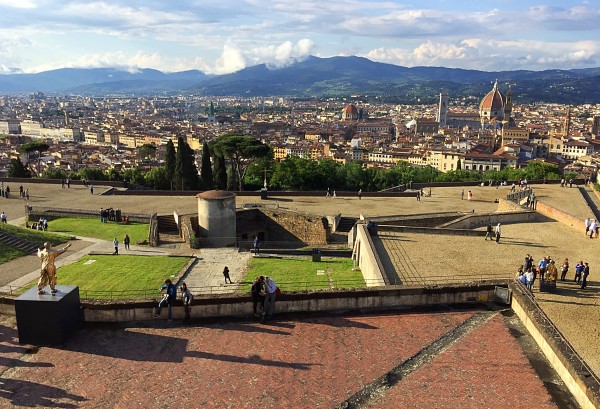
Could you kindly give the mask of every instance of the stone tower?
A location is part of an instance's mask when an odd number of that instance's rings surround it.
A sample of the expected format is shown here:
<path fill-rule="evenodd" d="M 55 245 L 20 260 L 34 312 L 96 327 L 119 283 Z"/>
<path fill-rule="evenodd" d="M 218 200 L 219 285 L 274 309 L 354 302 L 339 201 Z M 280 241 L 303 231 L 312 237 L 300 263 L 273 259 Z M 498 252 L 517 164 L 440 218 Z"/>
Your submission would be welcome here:
<path fill-rule="evenodd" d="M 440 129 L 441 128 L 446 127 L 448 108 L 448 94 L 444 92 L 442 92 L 439 96 L 439 101 L 437 117 L 436 119 L 439 124 Z"/>

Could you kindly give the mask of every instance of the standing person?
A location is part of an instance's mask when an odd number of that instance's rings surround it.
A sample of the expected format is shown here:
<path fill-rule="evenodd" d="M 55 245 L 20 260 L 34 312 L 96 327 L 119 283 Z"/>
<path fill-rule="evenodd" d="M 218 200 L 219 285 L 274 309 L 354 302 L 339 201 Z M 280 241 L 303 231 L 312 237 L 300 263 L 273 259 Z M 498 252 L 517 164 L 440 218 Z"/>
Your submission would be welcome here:
<path fill-rule="evenodd" d="M 472 191 L 469 190 L 467 196 L 468 201 L 471 201 L 472 199 Z"/>
<path fill-rule="evenodd" d="M 597 223 L 595 219 L 594 219 L 591 224 L 589 230 L 590 235 L 588 236 L 591 238 L 593 238 L 597 228 Z"/>
<path fill-rule="evenodd" d="M 113 241 L 114 251 L 113 255 L 118 255 L 118 248 L 119 242 L 117 238 L 115 237 Z"/>
<path fill-rule="evenodd" d="M 70 180 L 68 177 L 66 180 L 67 188 L 70 188 Z"/>
<path fill-rule="evenodd" d="M 260 304 L 261 311 L 262 313 L 266 292 L 264 284 L 264 276 L 257 276 L 251 287 L 251 295 L 253 302 L 253 312 L 256 317 L 258 314 L 257 308 Z"/>
<path fill-rule="evenodd" d="M 24 189 L 22 185 L 20 185 L 19 188 L 19 197 L 23 197 Z"/>
<path fill-rule="evenodd" d="M 28 201 L 29 201 L 29 197 L 30 198 L 28 189 L 29 188 L 25 189 L 24 196 L 24 198 Z"/>
<path fill-rule="evenodd" d="M 61 179 L 61 186 L 64 190 L 65 186 L 65 180 L 63 179 Z"/>
<path fill-rule="evenodd" d="M 461 195 L 461 200 L 465 199 L 464 198 L 464 189 L 462 189 L 461 192 L 460 197 Z"/>
<path fill-rule="evenodd" d="M 586 288 L 587 284 L 587 278 L 589 274 L 589 265 L 587 261 L 586 263 L 585 261 L 583 270 L 582 275 L 581 289 L 582 289 Z"/>
<path fill-rule="evenodd" d="M 498 223 L 496 227 L 495 232 L 496 243 L 499 244 L 500 239 L 501 235 L 501 223 Z"/>
<path fill-rule="evenodd" d="M 585 231 L 585 235 L 587 235 L 589 231 L 591 224 L 591 220 L 589 217 L 585 219 L 585 227 L 586 227 Z"/>
<path fill-rule="evenodd" d="M 331 190 L 328 186 L 326 193 L 326 198 L 330 198 L 331 196 Z"/>
<path fill-rule="evenodd" d="M 155 318 L 159 318 L 161 315 L 161 309 L 166 306 L 168 306 L 168 313 L 167 322 L 172 322 L 172 305 L 176 299 L 177 291 L 175 286 L 170 279 L 165 279 L 163 287 L 162 285 L 161 290 L 166 290 L 164 295 L 162 299 L 159 303 L 155 316 Z"/>
<path fill-rule="evenodd" d="M 531 269 L 533 266 L 533 257 L 529 254 L 527 254 L 525 258 L 525 262 L 524 266 L 525 270 Z"/>
<path fill-rule="evenodd" d="M 1 215 L 0 216 L 1 222 L 3 223 L 7 223 L 7 217 L 4 211 L 3 211 Z"/>
<path fill-rule="evenodd" d="M 277 288 L 275 281 L 269 277 L 265 277 L 265 282 L 266 296 L 264 304 L 264 308 L 265 318 L 270 318 L 274 315 L 275 309 L 276 294 Z"/>
<path fill-rule="evenodd" d="M 94 187 L 93 184 L 90 184 L 89 186 L 90 192 L 93 196 L 94 191 Z"/>
<path fill-rule="evenodd" d="M 55 258 L 67 251 L 66 250 L 72 245 L 69 242 L 64 248 L 52 252 L 50 242 L 45 242 L 43 248 L 44 249 L 38 249 L 37 254 L 41 261 L 41 266 L 40 277 L 38 283 L 38 294 L 44 294 L 44 288 L 48 282 L 51 289 L 51 294 L 54 295 L 57 291 L 55 287 L 56 285 L 56 275 Z"/>
<path fill-rule="evenodd" d="M 229 283 L 232 284 L 234 284 L 233 283 L 230 277 L 229 270 L 227 266 L 225 266 L 223 272 L 224 277 L 225 281 L 225 284 L 227 284 L 227 280 L 229 280 Z"/>
<path fill-rule="evenodd" d="M 565 281 L 566 277 L 569 267 L 569 263 L 568 258 L 565 258 L 565 259 L 563 262 L 561 269 L 561 275 L 560 279 L 561 281 Z"/>
<path fill-rule="evenodd" d="M 492 237 L 493 229 L 491 224 L 488 224 L 486 231 L 485 240 L 487 241 L 489 237 L 490 241 L 494 240 L 493 239 Z"/>
<path fill-rule="evenodd" d="M 362 197 L 362 189 L 359 189 L 358 193 L 357 194 L 360 201 Z"/>
<path fill-rule="evenodd" d="M 255 255 L 259 255 L 260 241 L 257 236 L 255 236 L 253 242 L 254 251 Z"/>
<path fill-rule="evenodd" d="M 533 287 L 533 283 L 535 279 L 535 275 L 532 269 L 528 269 L 525 273 L 524 275 L 526 279 L 526 286 L 528 290 L 532 291 Z"/>
<path fill-rule="evenodd" d="M 183 323 L 189 323 L 191 319 L 191 308 L 193 300 L 193 296 L 191 292 L 187 287 L 186 283 L 184 281 L 181 285 L 182 299 L 183 301 L 185 317 L 184 318 Z"/>
<path fill-rule="evenodd" d="M 579 261 L 581 262 L 578 262 L 575 268 L 575 273 L 574 282 L 578 284 L 582 283 L 581 282 L 582 274 L 584 267 L 583 261 Z"/>
<path fill-rule="evenodd" d="M 126 234 L 123 241 L 125 251 L 126 250 L 130 250 L 130 237 Z"/>
<path fill-rule="evenodd" d="M 538 263 L 539 273 L 539 277 L 542 282 L 547 268 L 547 267 L 549 263 L 549 257 L 545 257 Z"/>

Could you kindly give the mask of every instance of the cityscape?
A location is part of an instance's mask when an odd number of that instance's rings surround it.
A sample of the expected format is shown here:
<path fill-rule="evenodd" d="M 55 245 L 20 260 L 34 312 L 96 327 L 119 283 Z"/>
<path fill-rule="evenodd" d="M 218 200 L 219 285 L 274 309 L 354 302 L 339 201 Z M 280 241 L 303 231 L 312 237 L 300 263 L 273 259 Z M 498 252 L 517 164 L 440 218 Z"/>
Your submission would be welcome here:
<path fill-rule="evenodd" d="M 72 177 L 81 169 L 95 168 L 106 173 L 113 169 L 121 173 L 133 169 L 144 172 L 164 165 L 166 143 L 182 137 L 195 153 L 198 170 L 203 145 L 225 135 L 242 135 L 254 138 L 270 147 L 274 161 L 282 161 L 291 156 L 314 160 L 332 160 L 339 163 L 355 162 L 366 168 L 392 168 L 401 161 L 416 167 L 430 167 L 441 173 L 459 170 L 483 171 L 525 167 L 529 161 L 541 161 L 557 165 L 563 174 L 572 173 L 580 177 L 591 177 L 596 174 L 600 155 L 600 104 L 566 105 L 545 103 L 521 104 L 513 100 L 511 89 L 501 89 L 497 81 L 486 95 L 477 96 L 467 101 L 454 99 L 446 93 L 440 93 L 438 105 L 402 105 L 381 103 L 359 95 L 342 98 L 320 98 L 297 100 L 285 97 L 257 98 L 190 96 L 112 97 L 55 96 L 38 93 L 25 96 L 4 96 L 0 98 L 1 174 L 8 177 L 12 159 L 20 158 L 26 162 L 31 158 L 19 151 L 18 146 L 34 141 L 46 143 L 49 149 L 33 159 L 30 167 L 36 177 L 50 170 L 59 170 L 64 177 Z M 155 147 L 148 155 L 147 146 Z"/>

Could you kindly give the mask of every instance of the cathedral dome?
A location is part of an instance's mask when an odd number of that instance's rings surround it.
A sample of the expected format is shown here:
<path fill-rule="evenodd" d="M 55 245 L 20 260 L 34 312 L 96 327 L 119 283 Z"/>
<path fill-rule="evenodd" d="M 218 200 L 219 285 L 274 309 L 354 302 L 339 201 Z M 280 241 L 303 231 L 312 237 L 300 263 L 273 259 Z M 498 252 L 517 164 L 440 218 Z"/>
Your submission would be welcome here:
<path fill-rule="evenodd" d="M 500 121 L 504 119 L 504 110 L 506 103 L 506 96 L 498 89 L 498 85 L 497 81 L 496 81 L 492 90 L 486 94 L 486 95 L 481 101 L 479 110 L 480 116 L 482 120 L 489 121 L 494 118 Z"/>
<path fill-rule="evenodd" d="M 341 119 L 344 120 L 358 120 L 359 118 L 359 114 L 358 110 L 355 105 L 351 104 L 350 104 L 343 108 L 342 113 Z"/>

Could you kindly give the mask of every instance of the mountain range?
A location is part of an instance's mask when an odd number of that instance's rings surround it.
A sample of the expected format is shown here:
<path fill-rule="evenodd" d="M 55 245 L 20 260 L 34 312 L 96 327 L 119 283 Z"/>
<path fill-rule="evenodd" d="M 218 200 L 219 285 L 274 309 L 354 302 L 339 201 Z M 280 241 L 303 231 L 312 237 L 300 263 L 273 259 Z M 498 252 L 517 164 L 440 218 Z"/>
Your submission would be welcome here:
<path fill-rule="evenodd" d="M 510 85 L 515 103 L 550 102 L 573 104 L 600 103 L 600 68 L 534 71 L 521 70 L 488 72 L 484 71 L 438 67 L 406 67 L 376 62 L 357 56 L 322 58 L 312 56 L 281 68 L 270 67 L 264 64 L 249 67 L 231 74 L 219 75 L 209 75 L 197 70 L 169 73 L 151 69 L 123 70 L 112 68 L 98 68 L 86 69 L 66 68 L 32 74 L 20 74 L 0 75 L 0 93 L 7 94 L 36 92 L 78 94 L 99 96 L 108 95 L 143 95 L 163 93 L 172 94 L 198 94 L 212 96 L 283 96 L 303 98 L 310 97 L 338 97 L 358 94 L 384 101 L 400 103 L 430 103 L 435 101 L 440 92 L 445 91 L 453 98 L 480 96 L 490 91 L 493 82 L 497 79 L 504 92 Z"/>

